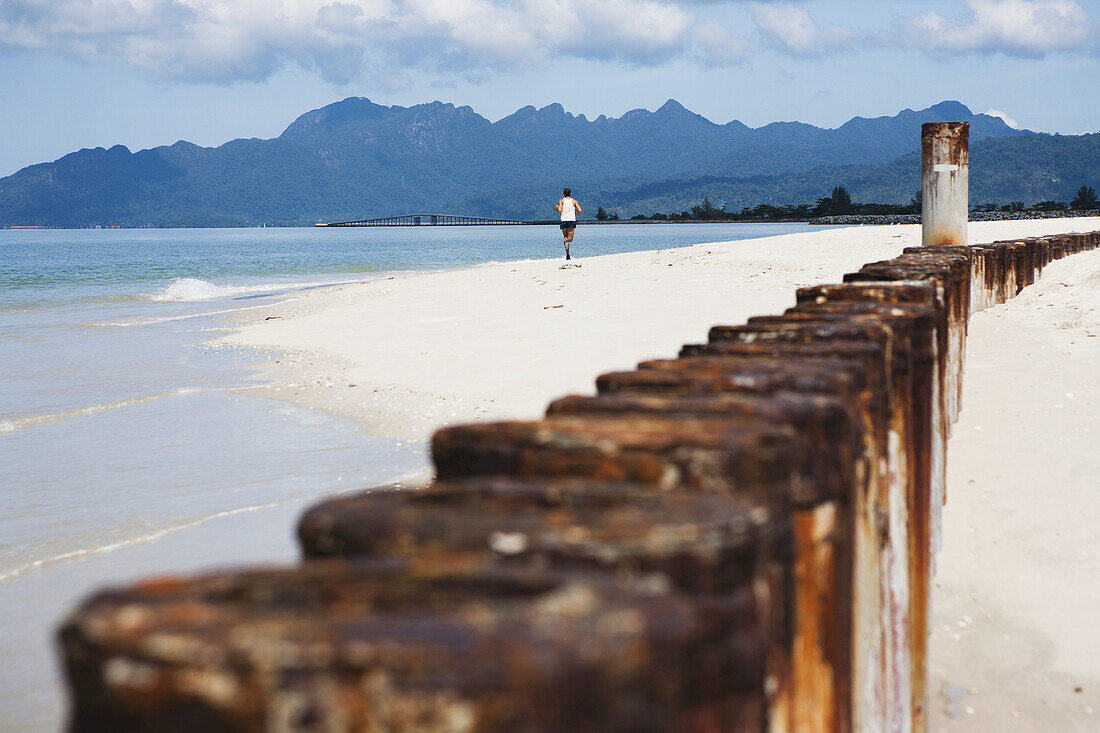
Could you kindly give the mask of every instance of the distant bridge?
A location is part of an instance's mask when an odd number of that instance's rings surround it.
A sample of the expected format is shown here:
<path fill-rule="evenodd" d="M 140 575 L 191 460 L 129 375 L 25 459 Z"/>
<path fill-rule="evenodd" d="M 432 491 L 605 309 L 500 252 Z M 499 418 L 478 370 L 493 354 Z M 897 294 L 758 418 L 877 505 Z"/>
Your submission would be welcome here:
<path fill-rule="evenodd" d="M 477 226 L 547 224 L 558 223 L 554 221 L 528 221 L 442 214 L 408 214 L 407 215 L 340 222 L 326 223 L 316 223 L 316 227 L 384 227 L 407 226 Z"/>

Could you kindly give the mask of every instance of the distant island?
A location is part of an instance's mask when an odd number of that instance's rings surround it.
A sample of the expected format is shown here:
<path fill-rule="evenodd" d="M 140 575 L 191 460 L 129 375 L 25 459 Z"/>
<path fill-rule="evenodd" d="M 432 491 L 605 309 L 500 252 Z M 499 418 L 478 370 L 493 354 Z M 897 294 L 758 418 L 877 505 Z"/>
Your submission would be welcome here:
<path fill-rule="evenodd" d="M 1100 178 L 1100 133 L 1065 137 L 1013 129 L 996 117 L 974 113 L 961 103 L 947 101 L 919 111 L 904 110 L 891 117 L 855 118 L 833 130 L 795 122 L 778 122 L 752 129 L 736 121 L 718 125 L 670 100 L 656 111 L 634 110 L 617 118 L 574 116 L 557 104 L 538 109 L 528 106 L 494 123 L 468 108 L 436 102 L 408 107 L 386 107 L 355 96 L 303 114 L 276 139 L 238 139 L 212 149 L 186 142 L 134 152 L 122 146 L 81 150 L 0 179 L 0 226 L 281 226 L 362 219 L 420 210 L 522 220 L 547 219 L 561 187 L 569 184 L 591 212 L 600 207 L 608 218 L 677 218 L 701 206 L 705 215 L 690 219 L 803 219 L 842 188 L 850 202 L 871 202 L 892 212 L 910 208 L 919 185 L 919 133 L 922 122 L 956 120 L 971 122 L 971 203 L 988 208 L 1069 205 L 1084 187 L 1094 187 Z"/>

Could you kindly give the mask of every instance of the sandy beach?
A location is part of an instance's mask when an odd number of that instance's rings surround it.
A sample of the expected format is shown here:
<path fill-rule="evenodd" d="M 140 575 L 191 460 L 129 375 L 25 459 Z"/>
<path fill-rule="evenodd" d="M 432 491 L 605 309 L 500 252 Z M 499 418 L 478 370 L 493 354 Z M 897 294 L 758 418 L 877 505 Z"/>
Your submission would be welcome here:
<path fill-rule="evenodd" d="M 583 268 L 560 270 L 560 259 L 496 263 L 466 269 L 406 276 L 323 289 L 276 308 L 251 311 L 239 330 L 221 343 L 263 349 L 276 355 L 264 367 L 264 377 L 273 380 L 264 394 L 355 418 L 379 434 L 423 442 L 441 425 L 477 420 L 539 417 L 550 399 L 569 393 L 591 393 L 594 379 L 600 372 L 631 367 L 642 359 L 674 356 L 683 343 L 704 340 L 710 325 L 741 322 L 752 315 L 776 313 L 792 305 L 796 287 L 835 281 L 867 262 L 889 258 L 920 242 L 919 226 L 851 227 L 743 241 L 579 259 Z M 971 242 L 1100 228 L 1097 218 L 971 223 Z M 584 253 L 583 229 L 574 249 Z"/>
<path fill-rule="evenodd" d="M 560 270 L 560 260 L 530 260 L 372 281 L 310 292 L 293 302 L 253 312 L 222 343 L 265 350 L 272 356 L 262 369 L 267 395 L 359 420 L 367 431 L 421 445 L 440 426 L 474 420 L 539 417 L 550 399 L 569 393 L 592 393 L 595 376 L 648 358 L 674 356 L 682 343 L 704 340 L 709 326 L 785 310 L 799 286 L 840 281 L 842 274 L 920 243 L 919 226 L 846 228 L 729 243 L 585 258 L 580 269 Z M 1100 669 L 1092 620 L 1100 616 L 1100 534 L 1084 519 L 1096 515 L 1100 392 L 1100 253 L 1091 252 L 1056 262 L 1045 271 L 1040 282 L 1009 303 L 975 315 L 971 330 L 962 417 L 951 438 L 944 550 L 938 557 L 931 661 L 934 730 L 1092 730 L 1100 704 Z M 975 243 L 1043 234 L 1100 229 L 1100 218 L 971 223 L 968 238 Z M 583 228 L 573 249 L 584 254 Z"/>
<path fill-rule="evenodd" d="M 1100 616 L 1100 532 L 1094 519 L 1100 512 L 1100 419 L 1100 252 L 1092 250 L 1050 264 L 1037 283 L 1012 300 L 974 315 L 970 327 L 962 412 L 948 446 L 948 503 L 944 510 L 944 550 L 938 557 L 931 651 L 935 730 L 957 731 L 1094 731 L 1100 724 L 1100 664 L 1096 621 Z"/>

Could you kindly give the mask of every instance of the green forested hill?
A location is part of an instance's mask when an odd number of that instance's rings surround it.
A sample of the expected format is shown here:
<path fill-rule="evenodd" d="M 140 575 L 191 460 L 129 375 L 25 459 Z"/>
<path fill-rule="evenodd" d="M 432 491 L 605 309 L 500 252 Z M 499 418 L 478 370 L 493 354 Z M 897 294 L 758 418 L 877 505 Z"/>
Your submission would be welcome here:
<path fill-rule="evenodd" d="M 0 180 L 0 225 L 86 226 L 90 225 L 223 226 L 297 224 L 392 215 L 417 211 L 548 219 L 561 187 L 569 184 L 592 211 L 597 205 L 626 214 L 687 208 L 705 195 L 732 208 L 755 204 L 811 201 L 828 193 L 834 185 L 845 185 L 857 200 L 906 201 L 918 185 L 915 158 L 922 121 L 970 120 L 973 147 L 972 200 L 1053 198 L 1096 178 L 1096 136 L 1054 137 L 1014 131 L 997 118 L 975 114 L 955 101 L 875 119 L 856 118 L 833 130 L 797 123 L 777 123 L 754 129 L 737 122 L 716 125 L 671 100 L 655 112 L 636 109 L 618 118 L 572 116 L 559 105 L 524 108 L 494 124 L 468 108 L 437 103 L 388 108 L 361 98 L 351 98 L 303 114 L 276 139 L 238 139 L 212 149 L 183 142 L 133 153 L 121 146 L 78 151 L 51 163 L 31 166 Z"/>
<path fill-rule="evenodd" d="M 775 205 L 810 203 L 827 194 L 836 186 L 844 186 L 856 202 L 898 204 L 908 203 L 920 187 L 920 154 L 910 153 L 887 163 L 844 166 L 827 166 L 776 176 L 708 178 L 662 182 L 619 191 L 605 191 L 599 195 L 606 209 L 624 215 L 685 210 L 705 197 L 731 211 L 764 203 Z M 970 146 L 970 201 L 972 205 L 1021 201 L 1028 204 L 1049 200 L 1070 202 L 1081 185 L 1100 185 L 1100 134 L 1065 136 L 1028 133 L 1010 137 L 984 139 Z"/>

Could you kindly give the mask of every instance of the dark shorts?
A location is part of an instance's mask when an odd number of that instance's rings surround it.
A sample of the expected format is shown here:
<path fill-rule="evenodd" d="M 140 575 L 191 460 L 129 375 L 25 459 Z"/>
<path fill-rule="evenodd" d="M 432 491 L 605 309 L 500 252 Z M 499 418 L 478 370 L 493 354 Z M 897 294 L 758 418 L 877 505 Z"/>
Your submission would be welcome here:
<path fill-rule="evenodd" d="M 574 229 L 576 226 L 576 222 L 564 221 L 560 223 L 560 229 L 565 230 Z"/>

